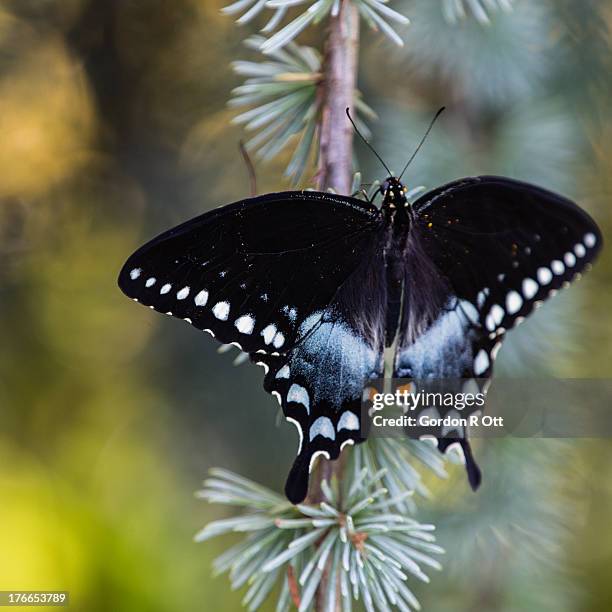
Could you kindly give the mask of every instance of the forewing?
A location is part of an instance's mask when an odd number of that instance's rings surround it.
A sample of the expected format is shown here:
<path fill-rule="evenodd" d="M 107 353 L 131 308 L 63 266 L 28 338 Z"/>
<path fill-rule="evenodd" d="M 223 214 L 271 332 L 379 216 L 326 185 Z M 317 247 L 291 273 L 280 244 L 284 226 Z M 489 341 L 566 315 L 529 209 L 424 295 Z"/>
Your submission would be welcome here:
<path fill-rule="evenodd" d="M 314 312 L 327 306 L 340 286 L 358 265 L 380 223 L 378 209 L 355 199 L 314 192 L 284 192 L 241 201 L 202 215 L 158 236 L 138 250 L 128 259 L 119 276 L 119 285 L 126 295 L 153 309 L 187 321 L 199 329 L 207 331 L 223 343 L 235 343 L 246 352 L 286 352 L 294 345 L 300 325 Z"/>

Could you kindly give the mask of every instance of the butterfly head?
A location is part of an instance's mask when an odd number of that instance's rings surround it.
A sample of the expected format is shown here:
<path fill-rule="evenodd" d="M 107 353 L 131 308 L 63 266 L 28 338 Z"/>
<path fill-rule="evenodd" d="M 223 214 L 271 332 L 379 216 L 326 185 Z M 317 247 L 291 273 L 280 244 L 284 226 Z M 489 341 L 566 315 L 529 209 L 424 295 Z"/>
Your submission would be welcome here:
<path fill-rule="evenodd" d="M 410 209 L 410 204 L 406 196 L 407 189 L 397 177 L 390 176 L 381 184 L 380 191 L 383 196 L 382 208 L 386 213 L 390 213 L 394 211 L 400 211 L 404 213 L 408 213 Z"/>

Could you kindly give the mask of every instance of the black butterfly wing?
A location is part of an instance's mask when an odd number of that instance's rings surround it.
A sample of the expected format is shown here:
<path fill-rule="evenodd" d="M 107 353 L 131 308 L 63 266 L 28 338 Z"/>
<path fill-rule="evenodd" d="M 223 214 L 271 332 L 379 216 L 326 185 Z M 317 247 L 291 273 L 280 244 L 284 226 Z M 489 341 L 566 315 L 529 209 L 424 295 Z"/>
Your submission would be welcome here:
<path fill-rule="evenodd" d="M 120 272 L 119 285 L 128 296 L 156 310 L 186 320 L 200 330 L 207 331 L 223 343 L 232 343 L 251 355 L 251 359 L 268 369 L 263 386 L 278 398 L 288 419 L 298 426 L 302 442 L 286 488 L 289 499 L 296 503 L 305 498 L 312 461 L 320 451 L 335 459 L 346 440 L 359 441 L 359 405 L 363 386 L 369 377 L 379 374 L 382 346 L 385 295 L 383 290 L 367 291 L 368 284 L 377 283 L 384 270 L 380 253 L 381 215 L 374 206 L 355 199 L 316 192 L 284 192 L 241 201 L 207 213 L 158 236 L 133 254 Z"/>
<path fill-rule="evenodd" d="M 444 380 L 444 390 L 474 394 L 486 391 L 486 374 L 480 372 L 480 366 L 474 355 L 493 354 L 497 351 L 490 337 L 482 334 L 477 325 L 475 315 L 466 301 L 459 299 L 450 282 L 440 275 L 423 249 L 422 243 L 416 235 L 411 242 L 404 283 L 404 305 L 394 363 L 394 377 L 418 381 L 420 386 L 424 388 L 432 381 Z M 463 451 L 469 482 L 473 489 L 479 488 L 481 473 L 472 455 L 470 446 L 461 428 L 456 437 L 450 437 L 451 431 L 438 438 L 438 449 L 444 453 L 451 444 L 458 443 Z M 460 383 L 462 388 L 445 388 Z"/>
<path fill-rule="evenodd" d="M 500 335 L 502 329 L 510 329 L 520 317 L 528 315 L 537 304 L 577 277 L 594 260 L 602 245 L 601 233 L 591 217 L 570 200 L 536 186 L 505 178 L 484 176 L 457 181 L 426 194 L 415 203 L 418 231 L 422 237 L 424 249 L 443 277 L 449 281 L 460 299 L 469 300 L 478 311 L 486 314 L 481 323 L 486 332 Z"/>
<path fill-rule="evenodd" d="M 485 379 L 491 377 L 494 360 L 505 334 L 545 300 L 575 279 L 590 266 L 602 246 L 601 232 L 589 215 L 568 199 L 530 184 L 499 177 L 485 176 L 458 180 L 424 195 L 413 206 L 416 218 L 410 247 L 414 253 L 407 263 L 405 307 L 401 336 L 396 356 L 396 376 Z M 447 440 L 440 443 L 443 451 L 448 444 Z"/>
<path fill-rule="evenodd" d="M 316 192 L 284 192 L 245 200 L 211 211 L 162 234 L 143 246 L 128 259 L 119 276 L 119 287 L 130 297 L 158 311 L 186 320 L 197 328 L 209 332 L 223 343 L 233 342 L 246 352 L 286 352 L 292 348 L 300 325 L 312 312 L 328 305 L 339 286 L 357 267 L 373 233 L 380 224 L 379 213 L 376 208 L 358 200 Z"/>
<path fill-rule="evenodd" d="M 361 399 L 368 380 L 382 376 L 385 327 L 386 286 L 384 280 L 384 263 L 378 239 L 372 241 L 360 265 L 339 288 L 331 303 L 325 308 L 313 312 L 300 326 L 299 339 L 289 353 L 281 355 L 252 354 L 251 359 L 266 368 L 264 388 L 277 397 L 287 420 L 297 427 L 300 439 L 298 453 L 286 483 L 285 491 L 288 499 L 294 503 L 300 503 L 307 495 L 309 475 L 316 457 L 321 454 L 332 460 L 337 459 L 344 446 L 361 442 Z"/>

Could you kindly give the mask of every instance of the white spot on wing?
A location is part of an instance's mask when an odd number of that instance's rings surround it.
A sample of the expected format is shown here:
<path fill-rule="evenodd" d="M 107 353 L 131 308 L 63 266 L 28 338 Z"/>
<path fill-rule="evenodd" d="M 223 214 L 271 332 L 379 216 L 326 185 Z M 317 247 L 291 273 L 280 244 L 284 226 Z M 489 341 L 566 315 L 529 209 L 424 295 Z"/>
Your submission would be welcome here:
<path fill-rule="evenodd" d="M 461 300 L 460 305 L 468 319 L 473 323 L 477 323 L 479 318 L 479 314 L 476 308 L 470 301 L 466 300 Z"/>
<path fill-rule="evenodd" d="M 574 254 L 570 252 L 568 252 L 564 254 L 564 259 L 566 266 L 570 267 L 574 266 L 576 262 L 576 258 Z"/>
<path fill-rule="evenodd" d="M 586 233 L 583 239 L 583 240 L 585 244 L 588 248 L 591 248 L 595 246 L 596 242 L 596 238 L 595 234 L 591 233 Z"/>
<path fill-rule="evenodd" d="M 565 272 L 565 267 L 562 262 L 558 260 L 555 260 L 551 262 L 551 268 L 555 275 L 561 275 Z"/>
<path fill-rule="evenodd" d="M 446 451 L 445 451 L 448 456 L 453 454 L 457 456 L 461 460 L 464 465 L 466 461 L 463 449 L 458 442 L 454 442 L 447 447 Z"/>
<path fill-rule="evenodd" d="M 271 324 L 262 330 L 261 335 L 263 338 L 266 345 L 270 344 L 273 340 L 276 334 L 276 326 L 273 324 Z"/>
<path fill-rule="evenodd" d="M 474 361 L 474 373 L 478 376 L 482 374 L 489 368 L 490 362 L 487 353 L 483 348 L 478 353 Z"/>
<path fill-rule="evenodd" d="M 135 268 L 130 271 L 130 278 L 133 280 L 135 280 L 140 277 L 142 270 L 141 268 Z"/>
<path fill-rule="evenodd" d="M 308 392 L 305 388 L 299 385 L 294 383 L 290 388 L 287 395 L 287 402 L 294 402 L 302 404 L 306 408 L 307 412 L 310 412 L 310 401 L 309 397 Z"/>
<path fill-rule="evenodd" d="M 229 302 L 223 301 L 218 303 L 213 307 L 212 311 L 214 315 L 217 319 L 225 321 L 228 319 L 230 308 Z"/>
<path fill-rule="evenodd" d="M 186 298 L 189 294 L 190 290 L 190 286 L 187 286 L 178 291 L 176 296 L 178 300 L 182 300 Z"/>
<path fill-rule="evenodd" d="M 207 303 L 208 299 L 208 293 L 206 290 L 202 290 L 194 297 L 194 302 L 196 306 L 203 306 Z"/>
<path fill-rule="evenodd" d="M 524 278 L 522 285 L 522 291 L 525 298 L 529 300 L 533 298 L 537 294 L 539 287 L 537 283 L 533 279 L 529 278 Z"/>
<path fill-rule="evenodd" d="M 522 307 L 523 301 L 521 297 L 518 292 L 514 291 L 510 291 L 506 297 L 506 309 L 508 314 L 512 315 L 519 311 Z"/>
<path fill-rule="evenodd" d="M 160 294 L 167 294 L 171 289 L 172 285 L 168 283 L 167 283 L 163 285 L 160 290 Z"/>
<path fill-rule="evenodd" d="M 275 377 L 275 378 L 280 379 L 288 379 L 290 375 L 290 369 L 288 365 L 284 365 L 283 367 L 279 369 Z"/>
<path fill-rule="evenodd" d="M 311 426 L 309 432 L 309 438 L 311 442 L 316 436 L 320 436 L 335 440 L 335 432 L 333 424 L 331 420 L 327 417 L 322 416 L 317 418 Z"/>
<path fill-rule="evenodd" d="M 285 340 L 284 336 L 281 332 L 277 332 L 273 340 L 273 346 L 278 349 L 280 349 L 283 345 Z"/>
<path fill-rule="evenodd" d="M 151 277 L 149 278 L 148 278 L 145 284 L 146 287 L 149 288 L 155 284 L 156 283 L 156 279 L 155 277 Z"/>
<path fill-rule="evenodd" d="M 359 430 L 359 420 L 357 416 L 353 413 L 349 411 L 345 411 L 341 416 L 338 422 L 337 427 L 338 432 L 343 429 L 352 430 Z"/>
<path fill-rule="evenodd" d="M 235 321 L 235 326 L 238 330 L 240 332 L 244 334 L 251 334 L 254 328 L 255 323 L 255 319 L 250 315 L 244 315 L 240 317 Z"/>
<path fill-rule="evenodd" d="M 477 382 L 472 377 L 463 383 L 462 388 L 462 393 L 466 394 L 469 393 L 476 395 L 480 392 L 480 389 Z M 462 410 L 462 408 L 457 407 L 457 409 Z"/>
<path fill-rule="evenodd" d="M 552 279 L 552 274 L 550 270 L 546 267 L 540 267 L 537 271 L 537 275 L 539 283 L 543 285 L 546 285 L 550 283 Z"/>
<path fill-rule="evenodd" d="M 460 438 L 464 436 L 464 428 L 460 425 L 456 425 L 451 424 L 447 425 L 443 425 L 441 431 L 441 437 L 447 437 L 451 432 L 456 431 Z M 446 415 L 449 419 L 456 419 L 461 418 L 459 412 L 454 409 L 448 411 Z"/>
<path fill-rule="evenodd" d="M 576 255 L 577 256 L 581 258 L 585 256 L 586 252 L 586 250 L 583 244 L 579 243 L 577 243 L 574 247 L 574 251 Z"/>
<path fill-rule="evenodd" d="M 280 406 L 281 405 L 282 407 L 282 399 L 280 393 L 276 391 L 272 391 L 271 393 L 277 400 Z"/>
<path fill-rule="evenodd" d="M 500 325 L 503 319 L 505 313 L 502 307 L 498 304 L 494 304 L 491 308 L 490 313 L 496 326 Z"/>

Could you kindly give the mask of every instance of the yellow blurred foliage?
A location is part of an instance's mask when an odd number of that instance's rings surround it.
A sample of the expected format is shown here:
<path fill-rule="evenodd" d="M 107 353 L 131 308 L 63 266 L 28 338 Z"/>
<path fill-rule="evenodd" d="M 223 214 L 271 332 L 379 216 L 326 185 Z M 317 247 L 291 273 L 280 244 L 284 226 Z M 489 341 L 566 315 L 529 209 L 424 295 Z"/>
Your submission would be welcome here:
<path fill-rule="evenodd" d="M 249 177 L 237 144 L 255 134 L 230 122 L 242 109 L 226 107 L 227 97 L 242 79 L 230 70 L 230 61 L 261 59 L 241 42 L 265 23 L 269 10 L 242 30 L 218 9 L 232 1 L 188 0 L 0 0 L 0 511 L 0 589 L 70 589 L 72 610 L 91 612 L 166 612 L 180 610 L 238 610 L 244 590 L 231 592 L 225 578 L 212 580 L 210 561 L 238 540 L 234 535 L 196 547 L 191 538 L 204 523 L 227 513 L 192 497 L 210 462 L 280 481 L 279 455 L 288 449 L 264 408 L 268 400 L 255 377 L 218 360 L 208 337 L 128 301 L 116 285 L 118 271 L 128 255 L 148 238 L 188 217 L 250 194 Z M 517 513 L 540 502 L 571 520 L 575 531 L 562 564 L 583 577 L 567 579 L 568 586 L 591 594 L 582 609 L 566 604 L 562 610 L 608 610 L 612 548 L 609 519 L 612 497 L 612 445 L 586 442 L 575 452 L 552 455 L 552 466 L 531 460 L 546 442 L 539 440 L 504 445 L 478 440 L 474 447 L 485 471 L 483 490 L 475 496 L 466 486 L 463 465 L 448 465 L 449 480 L 426 473 L 431 500 L 417 500 L 418 516 L 439 524 L 438 542 L 448 550 L 445 568 L 459 567 L 457 583 L 447 572 L 421 593 L 424 609 L 439 612 L 472 610 L 471 601 L 485 594 L 495 610 L 536 610 L 501 598 L 553 589 L 537 577 L 517 582 L 520 546 L 498 545 L 493 528 L 540 527 L 532 516 Z M 570 354 L 569 376 L 609 376 L 612 346 L 612 265 L 605 255 L 583 285 L 585 314 L 575 326 L 581 349 Z M 405 66 L 389 81 L 389 47 L 362 54 L 360 84 L 367 100 L 379 109 L 389 97 L 406 116 L 448 94 L 448 80 L 437 76 L 429 82 L 407 79 Z M 612 129 L 593 128 L 591 158 L 572 152 L 572 171 L 589 166 L 576 183 L 588 186 L 589 206 L 608 235 L 611 231 Z M 484 152 L 495 118 L 460 103 L 452 140 L 462 140 L 471 129 Z M 291 187 L 283 175 L 296 140 L 269 164 L 254 156 L 259 194 Z M 531 488 L 530 496 L 517 486 L 539 468 L 566 479 L 563 496 Z M 386 129 L 384 120 L 371 124 L 380 141 L 399 140 L 401 151 L 411 145 L 399 126 Z M 506 556 L 488 567 L 479 552 L 499 549 Z M 430 157 L 454 176 L 464 164 L 459 155 L 452 164 Z M 460 564 L 465 548 L 477 551 L 476 563 Z M 302 178 L 302 187 L 313 183 L 314 163 Z M 563 98 L 559 81 L 543 93 Z M 313 31 L 299 40 L 320 43 Z M 498 507 L 518 512 L 496 517 Z M 364 181 L 376 168 L 364 166 Z M 514 473 L 512 459 L 524 470 Z M 462 151 L 449 142 L 448 151 Z"/>
<path fill-rule="evenodd" d="M 0 472 L 0 485 L 2 489 L 4 502 L 0 505 L 0 531 L 3 552 L 0 556 L 0 590 L 15 589 L 34 589 L 63 590 L 74 583 L 84 554 L 74 532 L 61 512 L 62 501 L 56 478 L 31 456 L 26 456 L 5 440 L 0 446 L 2 464 L 14 466 L 12 470 Z"/>
<path fill-rule="evenodd" d="M 50 186 L 69 176 L 75 167 L 75 161 L 90 142 L 95 128 L 94 107 L 88 84 L 81 67 L 70 54 L 59 37 L 52 35 L 16 53 L 16 59 L 0 80 L 0 167 L 4 168 L 0 186 L 0 198 L 9 197 L 29 198 L 38 196 Z"/>

